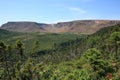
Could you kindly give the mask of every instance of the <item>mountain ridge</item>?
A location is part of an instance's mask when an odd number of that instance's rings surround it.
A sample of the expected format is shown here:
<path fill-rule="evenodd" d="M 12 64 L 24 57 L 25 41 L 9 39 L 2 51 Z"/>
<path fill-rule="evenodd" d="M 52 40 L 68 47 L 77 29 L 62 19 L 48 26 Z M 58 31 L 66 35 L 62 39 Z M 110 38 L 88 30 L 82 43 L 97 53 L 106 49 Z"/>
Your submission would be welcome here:
<path fill-rule="evenodd" d="M 23 21 L 19 22 L 10 22 L 3 24 L 0 28 L 3 29 L 11 31 L 24 32 L 40 32 L 55 33 L 63 33 L 67 32 L 78 33 L 86 33 L 90 34 L 94 33 L 100 29 L 104 27 L 112 26 L 118 24 L 120 24 L 120 20 L 73 20 L 75 21 L 63 22 L 59 22 L 55 24 L 38 23 L 36 22 L 27 22 L 25 21 L 21 22 Z"/>

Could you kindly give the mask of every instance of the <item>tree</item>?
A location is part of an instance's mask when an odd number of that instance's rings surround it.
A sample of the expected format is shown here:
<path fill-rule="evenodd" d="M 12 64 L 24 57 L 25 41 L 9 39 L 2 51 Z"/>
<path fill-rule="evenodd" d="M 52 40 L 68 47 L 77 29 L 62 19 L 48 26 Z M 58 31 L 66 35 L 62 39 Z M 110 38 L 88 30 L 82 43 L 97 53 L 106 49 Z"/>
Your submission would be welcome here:
<path fill-rule="evenodd" d="M 22 57 L 24 53 L 24 45 L 22 41 L 18 40 L 17 39 L 15 46 L 18 51 L 18 52 L 20 55 Z"/>
<path fill-rule="evenodd" d="M 6 53 L 6 48 L 7 48 L 6 44 L 2 41 L 0 41 L 0 53 L 2 54 L 0 54 L 2 58 L 1 59 L 2 63 L 3 61 L 4 71 L 4 80 L 7 79 L 7 75 L 8 77 L 8 79 L 11 80 L 10 71 L 9 70 L 8 61 Z"/>
<path fill-rule="evenodd" d="M 96 74 L 100 74 L 99 75 L 98 77 L 97 75 L 97 80 L 99 76 L 103 76 L 105 75 L 106 63 L 107 65 L 106 60 L 103 59 L 102 54 L 100 51 L 94 48 L 91 49 L 88 49 L 83 56 L 84 56 L 88 64 L 90 64 L 93 69 L 93 73 L 94 71 Z"/>
<path fill-rule="evenodd" d="M 0 56 L 0 60 L 2 60 L 3 61 L 5 53 L 6 47 L 5 43 L 2 41 L 0 41 L 0 54 L 1 52 Z"/>
<path fill-rule="evenodd" d="M 32 51 L 34 53 L 38 51 L 39 47 L 39 41 L 35 41 L 33 46 Z"/>
<path fill-rule="evenodd" d="M 120 32 L 115 32 L 111 34 L 109 40 L 109 42 L 114 49 L 115 47 L 115 52 L 114 56 L 117 60 L 118 56 L 118 49 L 120 45 Z"/>

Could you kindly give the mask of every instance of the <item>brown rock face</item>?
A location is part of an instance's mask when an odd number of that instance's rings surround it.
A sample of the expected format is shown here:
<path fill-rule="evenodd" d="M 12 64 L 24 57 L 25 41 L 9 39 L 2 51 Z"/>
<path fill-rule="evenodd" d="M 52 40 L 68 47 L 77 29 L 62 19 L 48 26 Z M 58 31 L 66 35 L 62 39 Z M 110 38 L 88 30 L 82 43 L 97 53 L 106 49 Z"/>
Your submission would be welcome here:
<path fill-rule="evenodd" d="M 81 33 L 86 33 L 91 34 L 95 32 L 104 27 L 112 26 L 118 24 L 120 24 L 120 20 L 79 20 L 75 21 L 65 22 L 60 22 L 56 24 L 46 24 L 42 23 L 30 22 L 9 22 L 5 24 L 2 25 L 1 28 L 4 29 L 11 31 L 26 32 L 41 32 L 60 33 L 66 32 Z"/>

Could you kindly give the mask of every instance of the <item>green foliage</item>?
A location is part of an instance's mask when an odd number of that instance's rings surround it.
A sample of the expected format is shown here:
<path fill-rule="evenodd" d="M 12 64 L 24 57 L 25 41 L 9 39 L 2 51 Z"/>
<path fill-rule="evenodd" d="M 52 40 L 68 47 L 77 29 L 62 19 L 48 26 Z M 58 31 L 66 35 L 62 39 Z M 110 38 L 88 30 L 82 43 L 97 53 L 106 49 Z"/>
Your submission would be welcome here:
<path fill-rule="evenodd" d="M 24 54 L 24 44 L 21 42 L 23 41 L 17 40 L 15 46 L 15 47 L 18 51 L 18 52 L 21 56 L 21 58 Z"/>
<path fill-rule="evenodd" d="M 120 45 L 120 32 L 113 32 L 110 36 L 110 38 L 108 40 L 108 47 L 112 47 L 114 57 L 117 59 L 118 57 L 118 52 Z"/>
<path fill-rule="evenodd" d="M 25 52 L 29 54 L 30 54 L 32 50 L 31 48 L 33 48 L 32 46 L 34 45 L 36 41 L 39 41 L 38 49 L 39 47 L 39 49 L 35 51 L 38 52 L 48 50 L 53 49 L 54 43 L 56 43 L 56 45 L 60 45 L 61 43 L 66 42 L 70 40 L 74 40 L 80 36 L 79 34 L 67 33 L 58 33 L 60 34 L 52 33 L 25 33 L 13 32 L 5 30 L 0 29 L 0 39 L 7 43 L 8 44 L 12 45 L 17 40 L 21 40 L 24 44 L 25 48 Z"/>
<path fill-rule="evenodd" d="M 87 50 L 84 54 L 84 56 L 88 64 L 90 64 L 93 69 L 93 72 L 97 73 L 95 74 L 100 74 L 95 77 L 99 78 L 99 76 L 102 77 L 100 76 L 105 76 L 105 72 L 107 64 L 107 62 L 102 55 L 102 53 L 98 50 L 94 48 L 92 49 Z"/>
<path fill-rule="evenodd" d="M 111 34 L 110 39 L 110 40 L 114 42 L 115 41 L 120 41 L 120 32 L 115 32 Z"/>
<path fill-rule="evenodd" d="M 1 50 L 5 50 L 6 48 L 6 46 L 4 42 L 2 41 L 0 41 L 0 48 Z"/>
<path fill-rule="evenodd" d="M 0 80 L 111 80 L 111 79 L 115 80 L 119 80 L 120 78 L 120 59 L 113 56 L 112 55 L 116 53 L 116 49 L 117 51 L 117 56 L 120 56 L 119 51 L 120 53 L 119 39 L 120 41 L 120 25 L 115 25 L 117 26 L 113 26 L 102 29 L 99 31 L 91 35 L 86 35 L 64 34 L 51 34 L 31 33 L 27 33 L 27 36 L 22 34 L 19 34 L 19 36 L 15 36 L 11 35 L 12 36 L 8 42 L 3 35 L 2 39 L 6 42 L 0 41 Z M 18 56 L 23 55 L 25 53 L 26 53 L 30 54 L 33 47 L 34 49 L 33 54 L 37 54 L 35 56 L 27 55 L 26 56 L 22 58 Z M 11 33 L 9 32 L 3 31 L 2 34 L 7 33 Z M 11 46 L 15 44 L 15 47 Z M 20 38 L 19 39 L 19 40 L 16 39 Z M 13 41 L 11 42 L 9 42 L 9 41 Z M 25 52 L 23 51 L 26 50 Z"/>

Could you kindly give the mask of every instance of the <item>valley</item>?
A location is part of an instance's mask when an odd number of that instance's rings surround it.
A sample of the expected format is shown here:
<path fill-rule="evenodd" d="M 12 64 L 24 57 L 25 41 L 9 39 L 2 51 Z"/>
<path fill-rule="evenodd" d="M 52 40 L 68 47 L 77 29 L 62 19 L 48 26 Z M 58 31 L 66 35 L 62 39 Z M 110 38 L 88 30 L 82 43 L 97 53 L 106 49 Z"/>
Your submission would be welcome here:
<path fill-rule="evenodd" d="M 119 76 L 120 70 L 120 44 L 120 24 L 114 25 L 117 23 L 115 22 L 108 24 L 106 24 L 111 26 L 100 27 L 104 24 L 100 24 L 99 28 L 96 28 L 96 26 L 91 26 L 89 22 L 88 22 L 90 27 L 89 29 L 85 27 L 83 25 L 84 29 L 81 28 L 83 32 L 77 32 L 76 30 L 81 30 L 77 28 L 74 33 L 74 31 L 63 31 L 65 28 L 62 29 L 61 26 L 57 26 L 62 30 L 54 32 L 52 31 L 56 30 L 52 28 L 51 31 L 47 31 L 46 27 L 41 29 L 46 31 L 48 32 L 40 31 L 31 31 L 36 29 L 29 28 L 30 32 L 26 31 L 28 29 L 19 29 L 14 27 L 20 23 L 12 23 L 13 27 L 12 28 L 11 23 L 7 24 L 7 26 L 3 25 L 0 30 L 0 79 L 3 80 L 56 80 L 95 80 L 99 79 L 100 80 L 104 80 L 113 78 L 115 80 L 119 80 L 120 78 L 120 74 Z M 64 26 L 69 24 L 64 23 L 66 24 L 58 24 Z M 91 27 L 95 28 L 91 31 L 90 30 Z M 96 23 L 101 23 L 98 21 L 96 21 Z M 108 77 L 108 75 L 110 75 L 113 77 Z"/>

